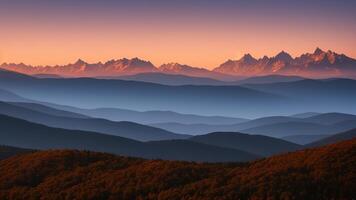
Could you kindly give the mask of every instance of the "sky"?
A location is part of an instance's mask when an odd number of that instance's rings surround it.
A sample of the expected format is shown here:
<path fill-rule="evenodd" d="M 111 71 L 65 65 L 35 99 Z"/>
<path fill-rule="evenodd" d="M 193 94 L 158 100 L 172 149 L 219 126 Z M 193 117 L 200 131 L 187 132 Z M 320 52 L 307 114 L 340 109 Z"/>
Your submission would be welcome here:
<path fill-rule="evenodd" d="M 24 63 L 34 65 L 51 65 L 72 63 L 80 58 L 88 62 L 98 62 L 113 59 L 138 57 L 149 61 L 158 66 L 164 63 L 173 62 L 212 69 L 228 59 L 238 59 L 246 53 L 250 53 L 255 57 L 272 56 L 283 50 L 288 52 L 293 56 L 298 56 L 303 53 L 313 51 L 317 47 L 327 50 L 329 49 L 356 58 L 356 0 L 217 0 L 121 0 L 0 0 L 0 63 L 7 62 Z"/>

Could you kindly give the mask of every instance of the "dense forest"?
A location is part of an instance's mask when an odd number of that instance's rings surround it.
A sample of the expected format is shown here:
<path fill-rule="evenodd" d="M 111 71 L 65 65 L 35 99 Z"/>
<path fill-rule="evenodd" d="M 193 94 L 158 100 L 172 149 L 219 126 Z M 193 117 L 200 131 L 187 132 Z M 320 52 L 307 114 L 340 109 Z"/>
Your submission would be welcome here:
<path fill-rule="evenodd" d="M 248 163 L 235 163 L 215 164 L 154 160 L 148 160 L 116 156 L 108 154 L 84 151 L 66 150 L 40 151 L 16 156 L 0 161 L 0 199 L 99 199 L 121 199 L 125 200 L 142 199 L 234 199 L 356 199 L 356 139 L 318 148 L 304 150 L 272 157 Z"/>

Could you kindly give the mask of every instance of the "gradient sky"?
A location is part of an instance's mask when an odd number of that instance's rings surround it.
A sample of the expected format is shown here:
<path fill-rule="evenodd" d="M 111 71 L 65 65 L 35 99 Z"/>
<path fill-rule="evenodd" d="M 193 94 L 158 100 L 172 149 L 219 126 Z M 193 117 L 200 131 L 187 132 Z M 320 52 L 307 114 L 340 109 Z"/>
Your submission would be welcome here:
<path fill-rule="evenodd" d="M 179 63 L 210 68 L 216 67 L 227 59 L 237 59 L 247 52 L 258 58 L 264 55 L 272 56 L 283 50 L 288 52 L 295 56 L 305 52 L 312 52 L 317 46 L 323 49 L 330 49 L 356 58 L 356 0 L 350 0 L 238 0 L 168 0 L 52 0 L 0 0 L 0 62 L 22 62 L 34 65 L 43 65 L 66 64 L 81 58 L 89 62 L 105 61 L 111 59 L 138 57 L 151 61 L 156 65 L 174 61 Z"/>

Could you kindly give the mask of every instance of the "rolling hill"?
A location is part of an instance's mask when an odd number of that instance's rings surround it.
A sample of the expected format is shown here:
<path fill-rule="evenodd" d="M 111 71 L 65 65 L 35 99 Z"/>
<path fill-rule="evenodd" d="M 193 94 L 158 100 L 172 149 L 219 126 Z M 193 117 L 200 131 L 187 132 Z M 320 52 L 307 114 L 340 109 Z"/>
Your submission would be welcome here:
<path fill-rule="evenodd" d="M 86 118 L 91 118 L 85 115 L 73 112 L 61 110 L 50 107 L 40 104 L 36 103 L 18 102 L 7 102 L 10 104 L 18 107 L 22 107 L 28 109 L 42 113 L 54 116 L 64 117 L 75 118 L 81 118 L 85 119 Z"/>
<path fill-rule="evenodd" d="M 354 128 L 356 128 L 356 116 L 342 113 L 325 113 L 323 114 L 315 115 L 311 117 L 302 118 L 286 116 L 275 116 L 259 118 L 240 123 L 220 125 L 202 124 L 193 124 L 171 123 L 161 123 L 149 124 L 152 126 L 178 133 L 184 133 L 192 135 L 197 135 L 220 131 L 229 132 L 234 132 L 238 131 L 246 133 L 266 135 L 277 137 L 282 137 L 294 135 L 324 135 L 333 134 Z"/>
<path fill-rule="evenodd" d="M 56 108 L 61 110 L 70 111 L 83 114 L 88 116 L 107 119 L 115 121 L 129 121 L 143 124 L 160 123 L 174 122 L 175 123 L 198 123 L 215 125 L 224 124 L 229 124 L 240 123 L 248 121 L 248 119 L 231 117 L 217 116 L 206 116 L 190 114 L 185 114 L 169 111 L 137 111 L 125 109 L 113 108 L 99 108 L 91 109 L 75 108 L 77 107 L 59 105 L 47 103 L 42 103 L 49 107 Z"/>
<path fill-rule="evenodd" d="M 298 112 L 307 112 L 311 111 L 325 113 L 335 112 L 356 114 L 356 110 L 355 106 L 352 106 L 352 102 L 356 102 L 356 93 L 353 91 L 356 91 L 356 80 L 335 78 L 335 79 L 312 80 L 310 79 L 292 82 L 279 83 L 261 84 L 246 84 L 242 86 L 252 89 L 280 95 L 288 97 L 300 103 L 293 105 L 300 110 Z"/>
<path fill-rule="evenodd" d="M 309 144 L 306 145 L 309 147 L 316 147 L 325 145 L 330 144 L 336 143 L 341 141 L 348 140 L 352 139 L 356 137 L 356 129 L 352 129 L 344 132 L 332 135 L 328 137 L 323 138 L 317 141 L 313 142 Z"/>
<path fill-rule="evenodd" d="M 246 116 L 246 118 L 269 114 L 276 111 L 273 107 L 287 105 L 289 100 L 285 97 L 249 89 L 239 86 L 195 86 L 191 85 L 179 86 L 169 86 L 151 83 L 131 81 L 94 79 L 90 78 L 42 79 L 32 77 L 29 79 L 23 79 L 19 80 L 10 78 L 4 79 L 0 79 L 0 88 L 16 93 L 23 97 L 37 101 L 66 105 L 82 108 L 98 108 L 102 107 L 121 108 L 132 110 L 144 111 L 149 110 L 168 110 L 181 113 L 193 113 L 199 115 Z M 251 113 L 257 113 L 252 116 Z"/>
<path fill-rule="evenodd" d="M 212 115 L 254 118 L 265 116 L 278 116 L 311 111 L 324 113 L 337 112 L 356 114 L 353 104 L 356 100 L 354 93 L 356 89 L 356 80 L 346 79 L 305 80 L 265 84 L 247 84 L 236 86 L 200 86 L 195 85 L 169 86 L 144 82 L 117 80 L 109 80 L 86 78 L 48 79 L 31 78 L 0 78 L 0 88 L 13 92 L 26 98 L 44 102 L 54 103 L 82 108 L 94 108 L 107 107 L 141 111 L 154 110 L 168 110 L 181 113 L 191 113 L 199 115 Z"/>
<path fill-rule="evenodd" d="M 39 105 L 29 107 L 25 107 L 14 105 L 10 103 L 0 102 L 0 114 L 6 115 L 18 118 L 45 125 L 52 127 L 62 128 L 74 130 L 92 131 L 134 139 L 142 141 L 158 140 L 173 139 L 182 139 L 190 136 L 185 135 L 177 134 L 157 128 L 139 124 L 131 122 L 116 122 L 103 119 L 92 118 L 74 117 L 63 116 L 64 114 L 68 116 L 68 113 L 56 110 Z"/>
<path fill-rule="evenodd" d="M 0 161 L 0 193 L 0 199 L 34 199 L 38 198 L 45 199 L 120 199 L 124 200 L 141 199 L 220 199 L 228 200 L 243 199 L 353 199 L 355 184 L 356 139 L 319 148 L 305 150 L 281 155 L 244 164 L 214 164 L 153 160 L 147 160 L 115 156 L 107 154 L 82 151 L 63 150 L 38 152 L 15 157 Z"/>
<path fill-rule="evenodd" d="M 321 124 L 306 122 L 290 122 L 271 124 L 255 127 L 248 129 L 243 130 L 242 132 L 254 134 L 261 134 L 270 136 L 275 137 L 283 137 L 295 135 L 330 135 L 334 134 L 354 128 L 356 128 L 356 120 L 348 120 L 329 125 L 325 125 Z"/>
<path fill-rule="evenodd" d="M 299 113 L 291 115 L 290 116 L 290 117 L 299 118 L 307 118 L 322 114 L 323 113 L 311 112 L 307 112 L 303 113 Z"/>
<path fill-rule="evenodd" d="M 299 145 L 279 139 L 260 135 L 252 135 L 235 132 L 217 132 L 211 133 L 205 135 L 195 136 L 188 139 L 190 140 L 211 145 L 242 150 L 253 153 L 258 155 L 269 156 L 278 154 L 288 152 L 294 151 L 302 148 Z"/>
<path fill-rule="evenodd" d="M 331 136 L 329 135 L 290 135 L 292 136 L 287 136 L 280 138 L 282 139 L 286 141 L 287 141 L 298 144 L 303 145 L 305 145 L 322 139 Z"/>
<path fill-rule="evenodd" d="M 260 84 L 273 83 L 286 82 L 290 82 L 297 81 L 305 79 L 305 78 L 298 76 L 294 76 L 276 75 L 268 75 L 264 76 L 259 76 L 251 77 L 241 80 L 238 81 L 239 84 Z"/>
<path fill-rule="evenodd" d="M 20 96 L 15 94 L 12 92 L 6 90 L 0 89 L 0 99 L 1 101 L 16 102 L 27 102 L 30 101 Z"/>
<path fill-rule="evenodd" d="M 200 161 L 213 162 L 242 161 L 257 159 L 259 156 L 244 151 L 213 146 L 185 140 L 174 140 L 158 142 L 151 142 L 145 143 L 121 137 L 92 132 L 54 128 L 2 115 L 0 115 L 0 140 L 2 145 L 13 146 L 32 149 L 76 149 L 112 153 L 120 155 L 148 158 L 175 160 Z"/>
<path fill-rule="evenodd" d="M 210 78 L 204 77 L 196 77 L 184 75 L 177 74 L 157 73 L 140 73 L 142 74 L 128 75 L 130 76 L 104 77 L 96 77 L 99 78 L 116 79 L 125 80 L 138 81 L 154 83 L 166 85 L 178 86 L 179 85 L 229 85 L 229 82 L 222 81 Z"/>
<path fill-rule="evenodd" d="M 244 122 L 248 121 L 248 119 L 232 117 L 216 116 L 206 116 L 190 114 L 183 114 L 170 111 L 143 111 L 143 112 L 125 109 L 113 108 L 103 108 L 87 109 L 44 102 L 36 101 L 29 99 L 24 98 L 9 91 L 0 89 L 0 101 L 9 102 L 15 105 L 38 111 L 46 113 L 53 115 L 65 116 L 69 117 L 82 118 L 86 118 L 90 117 L 101 118 L 107 119 L 115 121 L 129 121 L 143 124 L 158 123 L 170 122 L 183 123 L 192 123 L 215 124 L 231 124 Z"/>

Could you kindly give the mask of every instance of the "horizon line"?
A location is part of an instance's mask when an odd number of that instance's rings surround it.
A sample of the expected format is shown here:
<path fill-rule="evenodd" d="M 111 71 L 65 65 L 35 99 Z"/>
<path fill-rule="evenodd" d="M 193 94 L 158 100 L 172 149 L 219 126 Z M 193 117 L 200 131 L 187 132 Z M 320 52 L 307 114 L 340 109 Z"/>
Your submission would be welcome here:
<path fill-rule="evenodd" d="M 17 65 L 21 64 L 32 67 L 50 67 L 63 66 L 67 65 L 74 64 L 79 61 L 83 61 L 87 64 L 104 64 L 110 61 L 117 60 L 122 60 L 126 59 L 129 60 L 138 59 L 142 61 L 149 62 L 155 67 L 158 68 L 163 65 L 168 64 L 174 64 L 185 65 L 190 67 L 199 68 L 203 68 L 208 70 L 211 71 L 217 67 L 221 66 L 219 65 L 211 68 L 204 66 L 195 66 L 184 63 L 172 61 L 168 62 L 163 62 L 160 64 L 155 64 L 149 59 L 144 58 L 136 56 L 137 57 L 132 57 L 130 58 L 125 56 L 120 58 L 116 58 L 106 59 L 106 61 L 98 60 L 100 61 L 85 61 L 88 59 L 84 59 L 80 57 L 78 57 L 74 62 L 70 62 L 59 64 L 55 64 L 35 65 L 29 64 L 26 62 L 9 62 L 3 61 L 5 62 L 0 62 L 0 65 L 9 64 L 13 64 Z M 348 56 L 343 53 L 338 53 L 330 49 L 326 50 L 324 50 L 318 47 L 316 47 L 314 51 L 314 52 L 310 53 L 311 52 L 307 52 L 297 55 L 293 55 L 284 50 L 278 51 L 280 52 L 272 56 L 267 56 L 266 54 L 262 56 L 256 57 L 251 54 L 253 53 L 245 53 L 239 58 L 235 59 L 231 58 L 228 58 L 221 62 L 221 64 L 222 64 L 227 61 L 237 61 L 243 58 L 244 56 L 249 55 L 253 58 L 257 60 L 261 59 L 265 57 L 270 58 L 276 57 L 278 54 L 282 53 L 286 53 L 292 57 L 294 59 L 299 57 L 305 54 L 313 54 L 318 49 L 326 53 L 329 52 L 335 53 L 340 55 L 344 55 L 350 58 L 355 59 L 355 58 Z"/>

